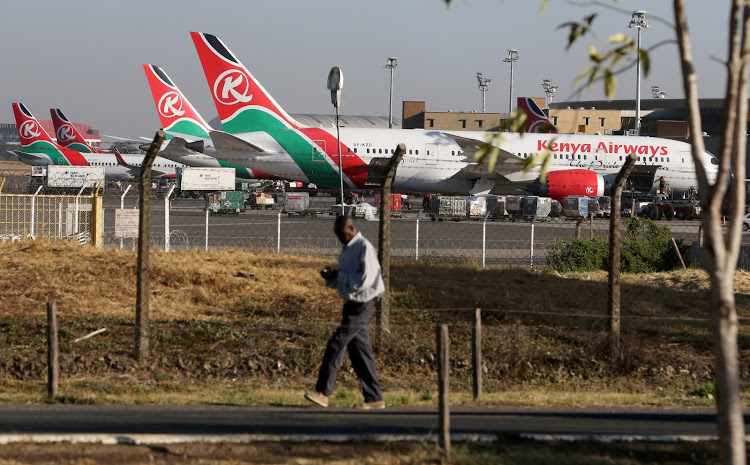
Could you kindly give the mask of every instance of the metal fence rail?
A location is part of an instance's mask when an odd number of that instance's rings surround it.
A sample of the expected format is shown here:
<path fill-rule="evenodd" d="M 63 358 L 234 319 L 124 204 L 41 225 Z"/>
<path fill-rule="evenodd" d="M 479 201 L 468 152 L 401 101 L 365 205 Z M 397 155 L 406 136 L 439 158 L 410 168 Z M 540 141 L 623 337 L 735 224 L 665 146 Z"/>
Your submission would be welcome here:
<path fill-rule="evenodd" d="M 55 241 L 76 241 L 82 243 L 90 242 L 92 229 L 92 198 L 88 196 L 60 195 L 8 194 L 1 194 L 0 199 L 0 240 L 41 239 Z"/>

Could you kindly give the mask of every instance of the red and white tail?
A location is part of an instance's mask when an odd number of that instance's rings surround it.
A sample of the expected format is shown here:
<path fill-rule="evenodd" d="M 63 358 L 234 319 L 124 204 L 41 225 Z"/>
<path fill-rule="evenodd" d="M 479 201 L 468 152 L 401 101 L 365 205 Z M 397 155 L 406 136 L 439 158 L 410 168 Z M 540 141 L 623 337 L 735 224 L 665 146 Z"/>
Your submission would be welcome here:
<path fill-rule="evenodd" d="M 529 133 L 558 133 L 558 132 L 543 110 L 539 107 L 533 99 L 525 97 L 518 97 L 517 102 L 517 106 L 523 110 L 527 118 L 526 119 L 524 127 L 524 132 Z"/>
<path fill-rule="evenodd" d="M 68 147 L 83 152 L 96 153 L 100 152 L 89 144 L 75 126 L 63 113 L 60 109 L 50 109 L 50 111 L 57 141 L 58 144 L 64 147 Z"/>
<path fill-rule="evenodd" d="M 240 129 L 247 131 L 260 131 L 278 128 L 279 123 L 287 127 L 300 127 L 300 124 L 287 114 L 246 68 L 216 36 L 199 32 L 190 32 L 192 37 L 222 123 L 226 131 L 236 133 Z M 263 117 L 258 110 L 272 117 L 272 120 Z"/>
<path fill-rule="evenodd" d="M 12 106 L 22 147 L 28 146 L 35 142 L 41 141 L 50 143 L 54 146 L 58 146 L 43 128 L 38 121 L 22 103 L 13 103 Z"/>
<path fill-rule="evenodd" d="M 172 81 L 163 69 L 156 65 L 142 64 L 145 72 L 162 127 L 167 132 L 172 131 L 183 135 L 201 138 L 208 138 L 211 128 Z"/>

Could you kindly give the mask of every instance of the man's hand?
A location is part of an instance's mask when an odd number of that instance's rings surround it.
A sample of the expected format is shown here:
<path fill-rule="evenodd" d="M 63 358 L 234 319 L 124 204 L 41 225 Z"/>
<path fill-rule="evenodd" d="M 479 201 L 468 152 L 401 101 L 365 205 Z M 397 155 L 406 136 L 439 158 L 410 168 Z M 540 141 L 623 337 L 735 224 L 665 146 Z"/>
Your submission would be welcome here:
<path fill-rule="evenodd" d="M 337 278 L 337 270 L 334 270 L 329 267 L 326 267 L 320 271 L 320 276 L 327 280 L 333 280 Z"/>

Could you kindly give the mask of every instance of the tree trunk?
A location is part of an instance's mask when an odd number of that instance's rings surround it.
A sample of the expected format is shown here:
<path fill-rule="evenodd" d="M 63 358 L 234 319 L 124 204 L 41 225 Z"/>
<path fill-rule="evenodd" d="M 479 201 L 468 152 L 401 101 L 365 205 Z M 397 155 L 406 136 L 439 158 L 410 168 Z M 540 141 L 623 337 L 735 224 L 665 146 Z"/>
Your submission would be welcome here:
<path fill-rule="evenodd" d="M 684 0 L 674 0 L 676 31 L 680 52 L 684 87 L 689 118 L 693 159 L 695 163 L 701 202 L 704 207 L 703 222 L 711 283 L 710 300 L 714 330 L 714 351 L 717 388 L 717 422 L 720 444 L 721 464 L 746 464 L 743 420 L 739 384 L 737 334 L 737 318 L 734 293 L 734 276 L 738 260 L 744 204 L 745 146 L 745 129 L 747 121 L 747 64 L 749 45 L 749 12 L 741 0 L 733 0 L 729 25 L 729 57 L 727 63 L 727 84 L 722 119 L 724 123 L 718 156 L 719 168 L 716 182 L 711 186 L 699 157 L 704 151 L 698 101 L 697 80 L 692 61 L 685 9 Z M 730 165 L 734 170 L 735 181 L 731 183 L 732 210 L 730 223 L 725 235 L 720 222 L 722 205 L 730 176 Z"/>

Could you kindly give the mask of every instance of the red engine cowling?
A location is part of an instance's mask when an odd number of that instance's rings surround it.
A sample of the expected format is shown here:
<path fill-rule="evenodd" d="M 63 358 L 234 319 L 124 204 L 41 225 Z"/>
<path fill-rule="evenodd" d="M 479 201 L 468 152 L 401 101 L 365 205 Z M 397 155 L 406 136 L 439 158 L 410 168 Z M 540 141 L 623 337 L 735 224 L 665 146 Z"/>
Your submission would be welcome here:
<path fill-rule="evenodd" d="M 571 195 L 600 196 L 604 195 L 605 189 L 605 183 L 603 177 L 595 172 L 590 170 L 578 169 L 560 170 L 548 172 L 546 178 L 546 183 L 539 183 L 538 190 L 538 195 L 550 197 L 561 202 L 563 198 Z"/>

